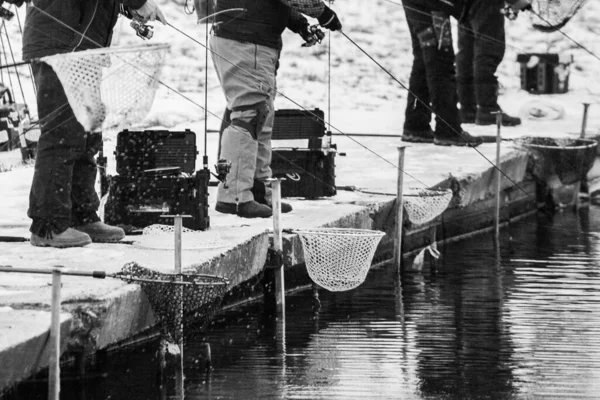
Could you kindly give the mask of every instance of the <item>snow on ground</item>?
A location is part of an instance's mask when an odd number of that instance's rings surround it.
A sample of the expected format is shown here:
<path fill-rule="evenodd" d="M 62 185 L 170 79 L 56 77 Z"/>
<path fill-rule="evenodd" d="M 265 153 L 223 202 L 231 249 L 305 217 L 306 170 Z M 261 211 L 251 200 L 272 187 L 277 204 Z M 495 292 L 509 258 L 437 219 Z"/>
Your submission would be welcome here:
<path fill-rule="evenodd" d="M 344 24 L 344 34 L 333 32 L 322 44 L 309 48 L 301 47 L 301 37 L 286 31 L 278 78 L 277 108 L 323 108 L 334 133 L 370 133 L 401 134 L 407 91 L 362 52 L 368 53 L 399 81 L 407 85 L 412 59 L 411 45 L 404 13 L 399 1 L 383 0 L 347 0 L 335 2 L 333 6 Z M 579 132 L 581 122 L 582 102 L 592 102 L 588 131 L 592 135 L 600 134 L 600 115 L 596 111 L 600 90 L 600 59 L 580 48 L 560 32 L 549 34 L 532 31 L 528 15 L 522 15 L 515 21 L 507 21 L 507 49 L 505 58 L 498 71 L 501 85 L 500 103 L 506 111 L 526 117 L 528 108 L 543 102 L 565 111 L 561 121 L 534 122 L 527 120 L 522 127 L 503 130 L 506 136 L 528 133 L 559 135 Z M 206 61 L 206 25 L 196 25 L 196 16 L 184 13 L 184 1 L 161 0 L 162 9 L 171 26 L 154 23 L 154 42 L 166 42 L 172 46 L 164 67 L 161 86 L 149 115 L 136 128 L 192 129 L 198 134 L 198 150 L 203 154 L 205 86 L 207 90 L 207 124 L 210 131 L 218 129 L 224 106 L 224 99 L 209 56 Z M 574 60 L 570 71 L 569 94 L 536 96 L 520 90 L 519 64 L 515 61 L 517 53 L 554 52 L 573 54 Z M 600 4 L 589 2 L 564 29 L 564 33 L 587 48 L 594 54 L 600 54 L 600 43 L 597 39 L 600 28 Z M 30 166 L 21 167 L 19 151 L 0 152 L 0 171 L 23 167 L 27 172 L 16 174 L 19 180 L 29 181 L 33 170 Z M 113 45 L 122 46 L 141 43 L 126 19 L 121 18 L 115 29 Z M 26 102 L 36 116 L 36 106 L 28 67 L 19 67 Z M 15 58 L 21 60 L 19 27 L 16 18 L 6 24 Z M 475 134 L 495 134 L 495 128 L 466 125 L 466 129 Z M 117 132 L 106 131 L 106 153 L 111 155 Z M 395 174 L 393 166 L 382 162 L 381 171 Z M 369 138 L 355 137 L 357 141 L 368 150 Z M 211 165 L 216 160 L 213 147 L 207 150 Z M 23 102 L 20 89 L 13 88 L 17 102 Z M 209 132 L 209 143 L 215 144 L 215 132 Z M 23 6 L 19 11 L 20 23 L 24 19 Z M 8 82 L 5 69 L 1 81 Z M 204 77 L 208 65 L 208 82 Z M 392 145 L 401 143 L 396 138 Z M 11 82 L 17 82 L 13 73 Z"/>

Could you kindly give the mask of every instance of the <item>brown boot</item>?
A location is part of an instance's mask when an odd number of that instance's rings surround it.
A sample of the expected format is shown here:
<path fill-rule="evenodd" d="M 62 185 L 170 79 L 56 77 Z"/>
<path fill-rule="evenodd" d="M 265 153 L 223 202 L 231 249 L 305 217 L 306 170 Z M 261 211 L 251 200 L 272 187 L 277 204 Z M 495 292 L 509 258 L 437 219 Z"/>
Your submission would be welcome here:
<path fill-rule="evenodd" d="M 32 233 L 31 236 L 30 242 L 33 246 L 42 247 L 68 248 L 71 247 L 83 247 L 93 242 L 87 233 L 80 232 L 72 228 L 70 228 L 60 233 L 51 233 L 45 237 L 42 237 Z"/>
<path fill-rule="evenodd" d="M 267 218 L 272 216 L 272 210 L 269 206 L 261 204 L 253 200 L 246 202 L 237 204 L 233 203 L 217 202 L 215 210 L 221 213 L 234 214 L 244 218 Z"/>
<path fill-rule="evenodd" d="M 106 243 L 117 242 L 121 240 L 125 237 L 125 233 L 123 229 L 118 227 L 111 226 L 106 224 L 101 221 L 91 223 L 75 227 L 76 230 L 88 234 L 93 242 L 100 243 Z"/>

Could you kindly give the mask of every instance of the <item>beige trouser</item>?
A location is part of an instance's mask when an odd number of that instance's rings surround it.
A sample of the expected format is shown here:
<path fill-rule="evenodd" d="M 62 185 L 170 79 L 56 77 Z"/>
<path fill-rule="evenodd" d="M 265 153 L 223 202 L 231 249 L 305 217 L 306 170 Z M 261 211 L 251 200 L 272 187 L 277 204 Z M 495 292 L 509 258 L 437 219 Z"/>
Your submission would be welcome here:
<path fill-rule="evenodd" d="M 232 162 L 231 170 L 227 178 L 228 189 L 221 183 L 218 188 L 217 201 L 228 203 L 241 203 L 253 200 L 251 190 L 255 179 L 263 181 L 271 177 L 271 140 L 274 112 L 273 102 L 276 94 L 276 71 L 279 54 L 277 50 L 264 46 L 212 36 L 209 43 L 215 68 L 227 101 L 227 108 L 232 110 L 231 118 L 232 124 L 224 130 L 221 140 L 221 152 L 219 156 Z M 255 138 L 244 125 L 252 122 L 260 111 L 261 106 L 266 119 L 261 129 L 257 130 Z M 270 188 L 267 187 L 267 197 L 270 201 Z"/>

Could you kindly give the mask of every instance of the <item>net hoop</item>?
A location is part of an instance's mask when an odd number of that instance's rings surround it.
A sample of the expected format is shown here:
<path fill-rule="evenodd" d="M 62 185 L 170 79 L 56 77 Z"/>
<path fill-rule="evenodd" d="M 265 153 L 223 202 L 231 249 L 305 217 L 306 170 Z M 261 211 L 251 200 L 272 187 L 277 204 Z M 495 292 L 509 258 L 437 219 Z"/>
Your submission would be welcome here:
<path fill-rule="evenodd" d="M 303 246 L 306 266 L 310 278 L 318 285 L 330 291 L 344 291 L 354 289 L 364 282 L 371 265 L 377 246 L 385 233 L 378 231 L 362 229 L 332 228 L 314 228 L 308 229 L 293 230 L 298 234 Z"/>
<path fill-rule="evenodd" d="M 449 205 L 453 197 L 453 193 L 451 189 L 413 189 L 402 196 L 404 209 L 410 222 L 417 225 L 424 224 L 433 220 L 443 213 Z"/>
<path fill-rule="evenodd" d="M 134 243 L 137 247 L 160 250 L 174 250 L 175 245 L 174 238 L 175 229 L 173 225 L 153 224 L 143 229 L 142 234 L 139 240 Z M 203 250 L 219 248 L 227 246 L 227 244 L 222 238 L 221 234 L 217 231 L 208 230 L 206 231 L 196 231 L 182 226 L 182 233 L 181 237 L 182 249 L 187 250 Z"/>
<path fill-rule="evenodd" d="M 139 284 L 149 301 L 152 309 L 160 326 L 161 332 L 167 339 L 177 344 L 186 341 L 192 340 L 202 334 L 220 306 L 224 295 L 227 291 L 229 281 L 225 278 L 212 275 L 164 273 L 152 270 L 132 262 L 125 265 L 118 275 L 125 280 L 130 277 L 130 282 Z M 185 285 L 177 284 L 177 282 L 185 282 Z"/>
<path fill-rule="evenodd" d="M 86 132 L 96 132 L 110 128 L 116 129 L 140 123 L 149 111 L 154 99 L 160 73 L 170 45 L 162 43 L 121 47 L 103 48 L 51 55 L 39 59 L 52 67 L 61 83 L 70 106 L 77 120 Z"/>
<path fill-rule="evenodd" d="M 532 9 L 530 16 L 530 22 L 532 27 L 537 30 L 543 32 L 548 33 L 557 31 L 563 28 L 586 3 L 589 0 L 535 0 L 531 3 Z"/>
<path fill-rule="evenodd" d="M 540 161 L 539 165 L 545 165 L 557 176 L 562 184 L 572 184 L 580 181 L 586 178 L 587 174 L 593 166 L 596 156 L 598 142 L 592 139 L 569 138 L 529 137 L 522 137 L 516 142 L 525 148 L 534 152 L 538 157 Z"/>

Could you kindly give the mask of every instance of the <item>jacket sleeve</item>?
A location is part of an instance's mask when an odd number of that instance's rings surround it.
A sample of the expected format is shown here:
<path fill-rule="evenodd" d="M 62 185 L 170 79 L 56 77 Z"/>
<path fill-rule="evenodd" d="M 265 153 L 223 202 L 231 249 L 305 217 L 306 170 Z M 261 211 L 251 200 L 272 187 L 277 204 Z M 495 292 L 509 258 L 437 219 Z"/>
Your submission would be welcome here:
<path fill-rule="evenodd" d="M 289 22 L 287 28 L 295 33 L 299 33 L 308 29 L 309 23 L 305 17 L 299 12 L 292 8 Z"/>
<path fill-rule="evenodd" d="M 119 2 L 123 4 L 123 5 L 131 8 L 132 9 L 136 10 L 142 7 L 146 2 L 146 0 L 119 0 Z"/>
<path fill-rule="evenodd" d="M 278 0 L 282 3 L 290 7 L 291 9 L 314 18 L 318 18 L 323 12 L 325 5 L 321 0 Z"/>

